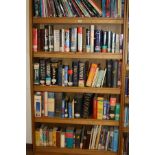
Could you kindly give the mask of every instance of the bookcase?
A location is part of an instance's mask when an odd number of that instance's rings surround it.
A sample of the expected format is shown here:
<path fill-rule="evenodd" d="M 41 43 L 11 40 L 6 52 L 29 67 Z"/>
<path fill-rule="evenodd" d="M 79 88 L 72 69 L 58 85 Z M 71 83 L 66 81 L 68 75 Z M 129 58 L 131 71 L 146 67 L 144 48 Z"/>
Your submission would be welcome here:
<path fill-rule="evenodd" d="M 93 154 L 100 155 L 102 154 L 107 155 L 123 155 L 123 134 L 130 131 L 127 127 L 124 127 L 124 110 L 125 104 L 129 103 L 129 98 L 125 96 L 125 78 L 128 68 L 129 68 L 126 62 L 127 49 L 128 43 L 128 0 L 125 0 L 124 5 L 124 18 L 114 18 L 92 17 L 33 17 L 33 0 L 29 0 L 29 31 L 30 39 L 29 37 L 30 45 L 30 76 L 31 92 L 32 126 L 32 138 L 33 150 L 35 155 L 52 155 L 50 154 L 59 155 L 66 155 L 71 154 L 76 155 L 80 154 L 87 155 L 95 155 Z M 80 60 L 94 62 L 99 62 L 105 64 L 105 60 L 119 60 L 122 62 L 121 77 L 121 87 L 112 88 L 106 87 L 99 88 L 89 87 L 80 87 L 72 86 L 74 87 L 54 86 L 38 85 L 34 85 L 33 78 L 34 80 L 33 74 L 34 68 L 33 64 L 35 59 L 40 59 L 38 58 L 45 59 L 49 58 L 56 59 L 62 59 L 65 63 L 67 62 L 71 63 L 71 61 L 76 60 Z M 98 28 L 102 28 L 108 31 L 109 30 L 113 31 L 117 33 L 123 33 L 124 37 L 123 44 L 123 53 L 96 53 L 76 52 L 77 53 L 69 52 L 48 52 L 40 51 L 34 52 L 32 46 L 32 38 L 33 36 L 32 31 L 34 23 L 35 25 L 44 24 L 52 24 L 56 28 L 64 28 L 74 26 L 78 26 L 89 27 L 90 25 L 94 25 L 98 27 Z M 34 92 L 43 92 L 45 91 L 49 92 L 62 93 L 60 92 L 67 93 L 83 93 L 106 94 L 114 94 L 120 96 L 120 117 L 119 121 L 111 120 L 103 120 L 88 118 L 87 119 L 81 118 L 75 119 L 77 118 L 60 118 L 54 117 L 56 118 L 44 117 L 35 117 L 34 110 Z M 96 125 L 111 126 L 115 126 L 119 128 L 119 142 L 118 151 L 116 152 L 102 150 L 88 149 L 78 149 L 72 148 L 72 149 L 47 146 L 36 146 L 35 139 L 35 133 L 36 125 L 41 123 L 55 125 L 59 124 L 61 126 L 71 125 L 74 126 L 86 125 L 89 126 Z M 97 0 L 96 3 L 101 6 L 102 0 Z"/>

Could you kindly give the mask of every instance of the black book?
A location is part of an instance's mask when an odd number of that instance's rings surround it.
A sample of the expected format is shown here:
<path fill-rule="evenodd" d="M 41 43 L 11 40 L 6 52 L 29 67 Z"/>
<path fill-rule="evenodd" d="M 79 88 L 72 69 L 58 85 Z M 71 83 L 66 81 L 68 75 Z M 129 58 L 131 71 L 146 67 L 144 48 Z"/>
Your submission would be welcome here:
<path fill-rule="evenodd" d="M 73 7 L 71 0 L 67 0 L 68 3 L 70 7 L 71 11 L 75 17 L 76 16 L 77 16 L 75 9 Z"/>
<path fill-rule="evenodd" d="M 64 16 L 66 16 L 65 10 L 63 6 L 63 4 L 61 0 L 58 0 L 58 2 L 60 7 L 61 13 L 62 11 L 62 16 L 66 17 Z"/>
<path fill-rule="evenodd" d="M 55 12 L 55 16 L 58 17 L 59 17 L 59 13 L 57 7 L 55 0 L 53 0 L 53 7 Z"/>
<path fill-rule="evenodd" d="M 112 87 L 117 87 L 118 77 L 118 61 L 117 60 L 113 60 L 112 63 Z"/>
<path fill-rule="evenodd" d="M 62 103 L 62 93 L 55 93 L 55 116 L 57 117 L 61 117 L 61 113 Z"/>
<path fill-rule="evenodd" d="M 58 17 L 62 17 L 62 13 L 60 7 L 60 6 L 57 0 L 54 0 L 54 2 L 56 10 Z"/>
<path fill-rule="evenodd" d="M 73 69 L 73 86 L 78 86 L 78 61 L 73 61 L 72 65 Z"/>
<path fill-rule="evenodd" d="M 34 0 L 33 3 L 33 16 L 35 17 L 39 17 L 40 15 L 40 0 Z"/>
<path fill-rule="evenodd" d="M 129 96 L 129 77 L 127 75 L 125 78 L 125 96 Z"/>
<path fill-rule="evenodd" d="M 68 106 L 69 100 L 67 96 L 65 98 L 65 112 L 64 117 L 67 118 L 68 118 Z"/>
<path fill-rule="evenodd" d="M 62 86 L 62 69 L 63 67 L 61 62 L 58 67 L 58 85 L 61 86 Z"/>
<path fill-rule="evenodd" d="M 111 53 L 112 51 L 112 32 L 110 31 L 108 31 L 108 48 L 107 46 L 108 53 Z"/>
<path fill-rule="evenodd" d="M 78 86 L 83 87 L 85 86 L 85 76 L 84 78 L 85 74 L 85 63 L 83 62 L 79 62 L 79 79 L 78 77 L 79 81 L 78 82 Z"/>
<path fill-rule="evenodd" d="M 107 72 L 106 73 L 106 86 L 108 87 L 112 87 L 112 60 L 107 60 L 106 63 Z"/>
<path fill-rule="evenodd" d="M 90 61 L 86 61 L 85 64 L 85 72 L 84 76 L 85 82 L 87 81 L 89 73 L 89 67 L 90 69 L 89 62 Z"/>
<path fill-rule="evenodd" d="M 92 94 L 84 94 L 83 101 L 83 112 L 82 110 L 83 114 L 83 118 L 88 118 L 90 114 L 90 108 L 92 96 Z"/>
<path fill-rule="evenodd" d="M 44 51 L 48 51 L 48 38 L 49 40 L 48 35 L 48 28 L 49 27 L 45 26 L 44 31 Z"/>
<path fill-rule="evenodd" d="M 80 148 L 80 139 L 81 133 L 81 129 L 76 129 L 75 136 L 75 148 Z"/>
<path fill-rule="evenodd" d="M 51 75 L 52 81 L 51 79 L 52 85 L 57 85 L 58 81 L 58 62 L 51 62 Z"/>
<path fill-rule="evenodd" d="M 82 114 L 81 116 L 82 110 L 82 95 L 77 95 L 79 96 L 75 97 L 74 102 L 74 117 L 77 118 L 81 118 Z"/>
<path fill-rule="evenodd" d="M 40 84 L 44 85 L 45 84 L 46 72 L 46 64 L 45 59 L 41 59 L 40 62 L 40 66 L 39 64 L 40 68 Z"/>
<path fill-rule="evenodd" d="M 51 85 L 51 65 L 50 60 L 46 60 L 46 85 Z"/>

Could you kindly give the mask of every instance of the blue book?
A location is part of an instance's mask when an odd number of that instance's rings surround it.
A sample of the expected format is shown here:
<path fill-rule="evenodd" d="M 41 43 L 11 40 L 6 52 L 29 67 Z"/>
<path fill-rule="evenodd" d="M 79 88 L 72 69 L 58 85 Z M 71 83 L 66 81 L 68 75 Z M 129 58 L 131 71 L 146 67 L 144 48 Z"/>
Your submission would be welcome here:
<path fill-rule="evenodd" d="M 119 132 L 117 127 L 114 127 L 113 137 L 112 146 L 112 150 L 113 152 L 117 152 L 118 150 L 118 142 Z"/>
<path fill-rule="evenodd" d="M 42 17 L 42 0 L 40 0 L 40 17 Z"/>
<path fill-rule="evenodd" d="M 100 52 L 101 50 L 101 30 L 95 30 L 95 52 Z"/>
<path fill-rule="evenodd" d="M 115 17 L 115 6 L 116 0 L 111 0 L 110 3 L 111 3 L 110 6 L 110 11 L 111 17 Z"/>
<path fill-rule="evenodd" d="M 68 66 L 66 64 L 64 67 L 64 85 L 67 86 L 68 84 Z"/>
<path fill-rule="evenodd" d="M 106 17 L 106 0 L 102 0 L 102 17 Z"/>
<path fill-rule="evenodd" d="M 47 104 L 48 110 L 48 117 L 54 117 L 55 115 L 55 96 L 53 92 L 48 92 L 48 101 L 47 102 L 48 106 Z"/>
<path fill-rule="evenodd" d="M 62 99 L 61 114 L 61 117 L 64 118 L 65 118 L 65 98 Z"/>
<path fill-rule="evenodd" d="M 72 118 L 72 104 L 69 100 L 68 107 L 68 118 Z"/>
<path fill-rule="evenodd" d="M 47 61 L 46 62 L 46 85 L 51 85 L 51 65 L 49 60 Z"/>
<path fill-rule="evenodd" d="M 108 87 L 112 87 L 112 60 L 107 60 L 106 63 L 107 72 L 106 77 L 106 86 Z"/>

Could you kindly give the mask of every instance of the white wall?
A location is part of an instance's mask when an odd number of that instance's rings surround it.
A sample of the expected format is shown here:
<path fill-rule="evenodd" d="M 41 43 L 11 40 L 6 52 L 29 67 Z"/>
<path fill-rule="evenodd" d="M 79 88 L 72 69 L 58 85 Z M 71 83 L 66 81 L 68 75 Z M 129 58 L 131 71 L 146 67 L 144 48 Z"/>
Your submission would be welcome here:
<path fill-rule="evenodd" d="M 26 41 L 26 81 L 27 79 L 26 84 L 26 143 L 32 143 L 31 128 L 31 105 L 30 90 L 30 76 L 29 72 L 30 74 L 29 58 L 29 0 L 26 0 L 26 25 L 27 23 L 26 28 L 26 38 L 27 36 Z"/>

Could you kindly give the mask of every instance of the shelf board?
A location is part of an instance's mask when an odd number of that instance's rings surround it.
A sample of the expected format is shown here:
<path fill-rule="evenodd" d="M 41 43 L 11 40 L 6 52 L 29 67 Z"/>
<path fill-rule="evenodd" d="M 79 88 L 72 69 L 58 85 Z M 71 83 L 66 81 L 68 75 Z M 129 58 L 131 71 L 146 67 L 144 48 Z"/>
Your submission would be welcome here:
<path fill-rule="evenodd" d="M 119 121 L 109 120 L 105 120 L 89 119 L 84 119 L 80 118 L 82 119 L 78 118 L 80 119 L 76 118 L 78 119 L 70 118 L 56 118 L 42 117 L 38 118 L 40 117 L 36 117 L 35 120 L 35 122 L 46 123 L 51 123 L 66 124 L 74 124 L 89 125 L 100 125 L 115 126 L 119 126 Z"/>
<path fill-rule="evenodd" d="M 34 91 L 44 91 L 59 92 L 65 92 L 80 93 L 89 93 L 104 94 L 120 94 L 120 88 L 101 88 L 85 87 L 71 87 L 55 86 L 46 86 L 38 85 L 34 85 Z"/>
<path fill-rule="evenodd" d="M 125 104 L 129 104 L 129 97 L 127 96 L 125 96 Z"/>
<path fill-rule="evenodd" d="M 63 58 L 67 59 L 65 58 L 72 59 L 116 59 L 121 60 L 122 58 L 122 54 L 118 53 L 94 53 L 78 52 L 75 53 L 71 52 L 45 52 L 41 51 L 43 52 L 32 52 L 34 53 L 33 56 L 33 57 L 38 58 Z"/>
<path fill-rule="evenodd" d="M 123 127 L 122 131 L 125 133 L 128 133 L 129 131 L 129 127 Z"/>
<path fill-rule="evenodd" d="M 84 149 L 80 149 L 72 148 L 74 149 L 63 148 L 59 148 L 47 146 L 48 147 L 41 146 L 37 146 L 35 150 L 36 152 L 36 154 L 34 155 L 41 155 L 38 153 L 44 152 L 45 154 L 46 155 L 46 153 L 59 153 L 68 154 L 66 155 L 71 154 L 85 155 L 87 154 L 92 155 L 96 154 L 94 155 L 117 155 L 117 152 L 108 151 L 100 150 L 94 150 Z"/>
<path fill-rule="evenodd" d="M 51 24 L 49 23 L 56 24 L 123 24 L 123 18 L 111 18 L 95 17 L 91 18 L 87 17 L 45 17 L 39 18 L 33 17 L 33 21 L 31 22 L 38 24 Z"/>

